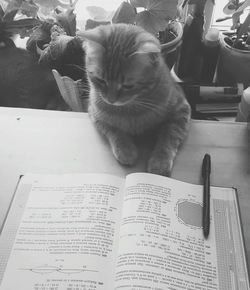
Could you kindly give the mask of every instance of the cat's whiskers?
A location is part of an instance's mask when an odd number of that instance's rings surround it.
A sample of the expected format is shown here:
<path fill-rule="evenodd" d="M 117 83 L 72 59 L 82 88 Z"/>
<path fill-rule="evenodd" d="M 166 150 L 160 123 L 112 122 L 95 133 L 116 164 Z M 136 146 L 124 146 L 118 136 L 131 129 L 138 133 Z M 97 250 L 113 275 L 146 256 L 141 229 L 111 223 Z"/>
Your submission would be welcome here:
<path fill-rule="evenodd" d="M 80 81 L 79 86 L 86 88 L 89 88 L 90 90 L 90 85 L 87 83 Z"/>
<path fill-rule="evenodd" d="M 90 89 L 86 87 L 82 87 L 81 86 L 80 91 L 83 91 L 83 93 L 89 95 L 90 91 Z"/>
<path fill-rule="evenodd" d="M 87 72 L 86 68 L 76 64 L 65 64 L 65 66 L 69 66 L 74 67 L 84 72 L 85 74 Z"/>
<path fill-rule="evenodd" d="M 153 113 L 156 115 L 154 116 L 159 116 L 159 117 L 164 115 L 164 114 L 160 112 L 160 111 L 156 109 L 151 107 L 151 108 L 144 106 L 144 110 L 145 108 L 148 112 Z M 143 106 L 141 104 L 139 110 L 141 111 Z"/>
<path fill-rule="evenodd" d="M 158 114 L 156 115 L 161 115 L 161 113 L 164 113 L 164 115 L 166 111 L 165 107 L 146 101 L 138 100 L 135 102 L 133 103 L 138 107 L 136 108 L 141 108 L 148 109 L 153 111 Z"/>

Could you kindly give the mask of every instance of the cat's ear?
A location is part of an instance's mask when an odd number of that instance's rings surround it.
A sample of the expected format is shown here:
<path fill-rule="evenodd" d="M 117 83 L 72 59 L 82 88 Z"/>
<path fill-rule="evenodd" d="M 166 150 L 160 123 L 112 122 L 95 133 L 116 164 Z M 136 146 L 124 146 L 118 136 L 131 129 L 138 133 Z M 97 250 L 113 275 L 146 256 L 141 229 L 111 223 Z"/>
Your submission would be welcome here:
<path fill-rule="evenodd" d="M 77 32 L 77 36 L 84 40 L 83 44 L 83 48 L 86 49 L 87 49 L 89 55 L 93 54 L 92 53 L 96 54 L 100 54 L 99 55 L 104 52 L 105 49 L 104 48 L 102 44 L 102 40 L 103 36 L 102 32 L 100 29 L 94 28 L 96 29 L 93 29 L 85 31 L 79 31 Z"/>
<path fill-rule="evenodd" d="M 86 40 L 89 41 L 94 42 L 100 44 L 102 43 L 102 36 L 103 38 L 102 31 L 99 29 L 96 28 L 92 29 L 84 31 L 78 31 L 76 34 L 77 36 L 86 41 Z"/>

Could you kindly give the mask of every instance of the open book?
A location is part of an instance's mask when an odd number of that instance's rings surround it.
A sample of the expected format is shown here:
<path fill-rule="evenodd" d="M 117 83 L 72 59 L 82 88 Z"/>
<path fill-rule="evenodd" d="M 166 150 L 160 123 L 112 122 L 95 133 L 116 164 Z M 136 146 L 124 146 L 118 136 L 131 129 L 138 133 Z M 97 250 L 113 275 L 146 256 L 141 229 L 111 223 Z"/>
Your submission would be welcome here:
<path fill-rule="evenodd" d="M 7 290 L 120 290 L 212 289 L 238 289 L 242 290 L 249 289 L 248 274 L 236 192 L 233 188 L 211 187 L 211 221 L 209 238 L 204 240 L 202 228 L 202 186 L 181 182 L 173 179 L 146 173 L 129 174 L 126 179 L 104 174 L 25 175 L 20 179 L 13 202 L 1 234 L 0 247 L 0 290 Z"/>

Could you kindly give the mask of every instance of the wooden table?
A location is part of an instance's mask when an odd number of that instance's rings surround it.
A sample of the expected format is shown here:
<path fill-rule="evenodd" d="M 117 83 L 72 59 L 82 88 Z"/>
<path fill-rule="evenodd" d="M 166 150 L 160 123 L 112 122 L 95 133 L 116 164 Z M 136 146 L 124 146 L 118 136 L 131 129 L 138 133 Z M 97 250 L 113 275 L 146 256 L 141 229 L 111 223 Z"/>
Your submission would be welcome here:
<path fill-rule="evenodd" d="M 16 186 L 19 176 L 27 172 L 40 173 L 92 172 L 103 172 L 125 176 L 128 172 L 145 171 L 147 157 L 149 152 L 147 144 L 143 144 L 140 153 L 138 164 L 134 167 L 121 167 L 114 158 L 106 141 L 99 135 L 90 122 L 86 113 L 79 113 L 10 108 L 0 108 L 0 132 L 1 136 L 0 149 L 0 225 L 2 224 Z M 232 186 L 238 188 L 244 234 L 248 257 L 250 262 L 250 162 L 249 149 L 250 145 L 247 141 L 247 129 L 245 123 L 206 121 L 193 121 L 189 135 L 178 154 L 174 165 L 172 177 L 180 180 L 198 184 L 201 183 L 201 163 L 205 152 L 210 153 L 212 158 L 212 165 L 211 184 L 218 186 Z"/>

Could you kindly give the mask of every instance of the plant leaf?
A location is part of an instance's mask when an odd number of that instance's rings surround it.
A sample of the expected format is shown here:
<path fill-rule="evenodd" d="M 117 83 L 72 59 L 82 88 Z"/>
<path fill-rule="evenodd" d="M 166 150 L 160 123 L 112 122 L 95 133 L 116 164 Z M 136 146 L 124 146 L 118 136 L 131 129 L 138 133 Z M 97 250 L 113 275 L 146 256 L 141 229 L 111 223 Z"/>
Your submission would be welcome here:
<path fill-rule="evenodd" d="M 35 29 L 33 31 L 26 43 L 26 49 L 31 52 L 35 54 L 36 52 L 36 48 L 37 46 L 42 49 L 44 45 L 49 43 L 51 39 L 51 29 L 53 25 L 52 23 L 48 22 L 44 22 L 41 24 Z"/>
<path fill-rule="evenodd" d="M 69 1 L 52 0 L 34 0 L 34 2 L 41 6 L 45 7 L 51 10 L 55 9 L 56 7 L 60 6 L 64 8 L 69 8 L 70 4 Z"/>
<path fill-rule="evenodd" d="M 23 1 L 21 6 L 20 8 L 20 12 L 28 17 L 33 17 L 34 19 L 37 15 L 38 9 L 39 11 L 39 6 L 37 5 L 33 2 L 29 2 Z"/>
<path fill-rule="evenodd" d="M 237 29 L 237 28 L 239 24 L 240 15 L 243 14 L 243 11 L 236 11 L 234 14 L 233 12 L 232 19 L 233 24 L 231 28 L 232 30 Z"/>
<path fill-rule="evenodd" d="M 45 49 L 41 50 L 40 49 L 40 54 L 39 63 L 45 63 L 49 64 L 54 61 L 60 58 L 64 53 L 67 48 L 68 43 L 74 39 L 74 37 L 63 34 L 58 34 L 56 31 L 55 33 L 51 35 L 51 41 Z"/>
<path fill-rule="evenodd" d="M 86 22 L 85 26 L 85 30 L 87 30 L 92 29 L 101 25 L 106 25 L 111 23 L 108 21 L 97 21 L 92 19 L 88 19 Z"/>
<path fill-rule="evenodd" d="M 148 0 L 147 3 L 146 10 L 138 13 L 136 16 L 136 24 L 143 27 L 143 28 L 152 33 L 155 34 L 162 30 L 164 30 L 167 26 L 169 20 L 174 19 L 176 18 L 178 10 L 177 11 L 178 0 Z"/>
<path fill-rule="evenodd" d="M 156 16 L 158 15 L 156 14 L 150 13 L 150 12 L 146 10 L 141 12 L 136 15 L 136 24 L 142 27 L 149 32 L 153 34 L 157 34 L 160 31 L 165 29 L 168 22 L 164 19 Z"/>
<path fill-rule="evenodd" d="M 21 38 L 27 36 L 29 36 L 31 32 L 34 27 L 39 25 L 40 23 L 40 21 L 36 19 L 21 19 L 19 20 L 6 21 L 4 22 L 5 26 L 5 31 L 8 33 L 15 34 L 19 34 Z"/>
<path fill-rule="evenodd" d="M 190 5 L 197 4 L 195 5 L 199 4 L 200 0 L 188 0 L 188 4 Z M 213 4 L 215 4 L 215 0 L 211 0 Z"/>
<path fill-rule="evenodd" d="M 149 0 L 130 0 L 130 4 L 134 7 L 142 7 L 147 8 L 149 3 L 148 4 Z"/>
<path fill-rule="evenodd" d="M 159 18 L 168 20 L 175 19 L 177 15 L 177 10 L 178 0 L 148 0 L 148 3 L 146 8 L 150 13 Z"/>
<path fill-rule="evenodd" d="M 66 33 L 71 36 L 75 36 L 76 32 L 76 16 L 74 13 L 74 8 L 70 8 L 65 11 L 66 12 L 61 12 L 57 14 L 56 15 L 56 19 L 58 24 L 62 27 L 63 27 Z"/>
<path fill-rule="evenodd" d="M 133 6 L 127 2 L 122 2 L 116 11 L 112 19 L 112 23 L 121 23 L 134 24 L 136 15 L 136 13 Z"/>
<path fill-rule="evenodd" d="M 3 9 L 1 5 L 0 6 L 0 19 L 1 21 L 4 15 L 5 14 Z"/>
<path fill-rule="evenodd" d="M 107 12 L 104 8 L 96 6 L 87 6 L 86 9 L 88 12 L 91 18 L 95 20 L 100 19 L 104 19 L 106 16 Z"/>
<path fill-rule="evenodd" d="M 236 29 L 238 24 L 239 24 L 240 15 L 243 14 L 244 10 L 249 6 L 250 6 L 250 0 L 245 0 L 247 1 L 243 1 L 243 2 L 238 9 L 234 12 L 232 16 L 233 24 L 231 28 L 232 29 Z"/>
<path fill-rule="evenodd" d="M 250 24 L 250 12 L 249 12 L 245 20 L 241 26 L 240 27 L 240 28 L 237 33 L 237 39 L 238 39 L 244 34 L 248 32 Z"/>
<path fill-rule="evenodd" d="M 171 19 L 175 18 L 177 6 L 178 4 L 178 0 L 150 0 L 148 1 L 148 5 L 146 8 L 147 10 L 157 12 L 161 11 L 163 13 L 161 14 L 166 13 L 169 15 L 171 14 Z"/>
<path fill-rule="evenodd" d="M 233 18 L 230 16 L 225 17 L 216 19 L 216 22 L 220 22 Z"/>
<path fill-rule="evenodd" d="M 7 3 L 8 3 L 7 6 L 5 10 L 5 12 L 8 12 L 14 9 L 19 9 L 22 4 L 23 0 L 8 0 Z"/>
<path fill-rule="evenodd" d="M 5 13 L 3 17 L 3 20 L 6 21 L 12 21 L 15 17 L 18 11 L 18 9 L 12 9 L 14 10 L 5 11 Z"/>
<path fill-rule="evenodd" d="M 250 7 L 250 0 L 247 0 L 243 1 L 239 8 L 238 8 L 236 12 L 239 11 L 237 12 L 241 11 L 244 11 L 249 5 Z"/>
<path fill-rule="evenodd" d="M 107 11 L 101 7 L 95 6 L 87 6 L 86 9 L 88 12 L 90 16 L 93 20 L 100 21 L 111 21 L 112 17 L 114 13 L 113 11 Z"/>
<path fill-rule="evenodd" d="M 22 1 L 24 0 L 11 0 L 13 1 L 9 1 L 7 6 L 5 10 L 5 14 L 3 18 L 6 20 L 13 20 L 16 14 L 20 8 L 22 4 Z"/>

